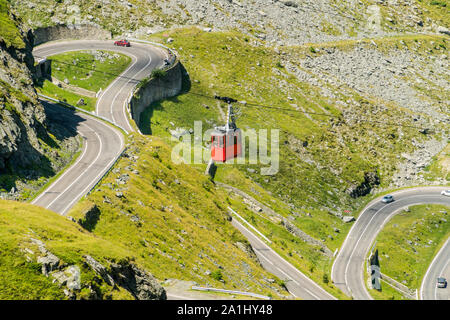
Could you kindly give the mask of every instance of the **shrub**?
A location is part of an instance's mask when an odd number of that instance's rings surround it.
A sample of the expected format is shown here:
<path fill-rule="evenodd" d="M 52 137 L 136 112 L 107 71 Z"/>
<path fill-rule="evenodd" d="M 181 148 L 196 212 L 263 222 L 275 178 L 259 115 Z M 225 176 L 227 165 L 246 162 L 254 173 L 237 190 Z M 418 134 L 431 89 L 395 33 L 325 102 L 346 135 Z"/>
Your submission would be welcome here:
<path fill-rule="evenodd" d="M 159 69 L 154 69 L 151 74 L 151 77 L 156 79 L 165 77 L 166 75 L 166 71 Z"/>
<path fill-rule="evenodd" d="M 221 272 L 221 270 L 217 270 L 213 272 L 210 275 L 212 278 L 218 281 L 219 281 L 223 280 L 223 276 Z"/>
<path fill-rule="evenodd" d="M 322 278 L 323 282 L 323 283 L 328 284 L 329 283 L 329 279 L 327 274 L 325 274 L 327 273 L 323 274 L 323 280 Z"/>

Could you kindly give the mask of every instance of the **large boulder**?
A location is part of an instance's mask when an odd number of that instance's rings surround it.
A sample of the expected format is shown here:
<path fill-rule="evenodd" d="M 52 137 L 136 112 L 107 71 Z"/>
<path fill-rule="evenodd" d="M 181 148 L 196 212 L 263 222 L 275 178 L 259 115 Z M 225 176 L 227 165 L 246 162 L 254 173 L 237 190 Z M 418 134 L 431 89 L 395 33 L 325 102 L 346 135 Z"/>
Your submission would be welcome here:
<path fill-rule="evenodd" d="M 101 264 L 89 255 L 86 255 L 82 257 L 86 260 L 85 261 L 90 267 L 93 270 L 103 278 L 108 285 L 113 286 L 115 285 L 114 281 L 110 274 L 108 273 L 106 268 Z"/>
<path fill-rule="evenodd" d="M 377 172 L 365 172 L 364 175 L 364 181 L 358 185 L 354 185 L 347 189 L 346 192 L 353 198 L 364 196 L 370 193 L 373 187 L 374 187 L 380 184 L 380 180 L 378 175 Z"/>
<path fill-rule="evenodd" d="M 128 262 L 122 262 L 118 263 L 111 263 L 111 271 L 114 281 L 119 285 L 127 290 L 138 300 L 166 300 L 167 298 L 165 289 L 163 288 L 151 274 L 139 268 L 135 264 Z"/>

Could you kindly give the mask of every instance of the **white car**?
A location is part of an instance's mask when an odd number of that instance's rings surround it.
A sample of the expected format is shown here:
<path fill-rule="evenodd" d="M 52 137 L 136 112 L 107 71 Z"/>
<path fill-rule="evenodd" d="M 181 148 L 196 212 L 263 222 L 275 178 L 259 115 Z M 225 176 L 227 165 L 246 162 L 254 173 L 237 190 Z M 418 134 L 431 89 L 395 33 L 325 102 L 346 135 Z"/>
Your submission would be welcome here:
<path fill-rule="evenodd" d="M 440 277 L 438 278 L 437 279 L 437 287 L 440 288 L 446 288 L 447 286 L 447 282 L 445 278 L 441 277 Z"/>
<path fill-rule="evenodd" d="M 443 190 L 441 193 L 441 195 L 448 196 L 450 196 L 450 190 Z"/>
<path fill-rule="evenodd" d="M 381 201 L 381 202 L 385 203 L 389 203 L 394 201 L 394 197 L 391 195 L 387 195 L 383 197 Z"/>

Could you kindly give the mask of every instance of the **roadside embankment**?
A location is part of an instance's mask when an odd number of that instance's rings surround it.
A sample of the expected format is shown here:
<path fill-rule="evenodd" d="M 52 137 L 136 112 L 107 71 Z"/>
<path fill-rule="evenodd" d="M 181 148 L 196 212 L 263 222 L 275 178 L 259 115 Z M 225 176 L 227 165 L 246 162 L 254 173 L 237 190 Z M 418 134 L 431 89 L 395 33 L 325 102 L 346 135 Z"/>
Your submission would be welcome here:
<path fill-rule="evenodd" d="M 111 32 L 103 29 L 95 25 L 81 24 L 69 25 L 63 24 L 59 25 L 41 28 L 34 29 L 34 46 L 47 42 L 52 41 L 66 39 L 92 39 L 94 40 L 109 39 L 113 38 Z"/>
<path fill-rule="evenodd" d="M 165 70 L 163 76 L 159 77 L 152 77 L 144 79 L 141 83 L 135 90 L 133 95 L 129 101 L 131 115 L 137 126 L 139 126 L 141 113 L 154 102 L 178 95 L 182 89 L 183 66 L 177 59 L 173 65 L 173 66 Z"/>

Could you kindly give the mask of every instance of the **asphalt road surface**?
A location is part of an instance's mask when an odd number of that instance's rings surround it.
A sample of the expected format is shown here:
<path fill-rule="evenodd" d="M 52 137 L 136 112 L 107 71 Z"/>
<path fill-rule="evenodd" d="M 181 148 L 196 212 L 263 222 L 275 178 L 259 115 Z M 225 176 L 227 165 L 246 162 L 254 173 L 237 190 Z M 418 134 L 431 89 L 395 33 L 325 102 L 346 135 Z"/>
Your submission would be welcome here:
<path fill-rule="evenodd" d="M 79 112 L 75 112 L 61 107 L 53 106 L 48 103 L 44 103 L 47 112 L 60 114 L 59 121 L 63 121 L 67 126 L 75 128 L 83 137 L 85 141 L 82 153 L 75 163 L 68 169 L 40 195 L 35 199 L 32 203 L 62 214 L 66 214 L 74 204 L 92 188 L 111 167 L 124 148 L 124 138 L 121 132 L 102 121 Z M 33 55 L 38 60 L 57 54 L 70 51 L 89 50 L 105 50 L 121 52 L 131 57 L 132 61 L 126 70 L 120 75 L 106 88 L 102 92 L 97 101 L 96 114 L 109 120 L 123 128 L 128 132 L 132 131 L 127 110 L 127 103 L 134 86 L 142 79 L 150 75 L 153 69 L 162 66 L 167 55 L 161 48 L 139 43 L 133 43 L 131 47 L 122 47 L 114 46 L 112 41 L 82 40 L 66 41 L 50 42 L 34 48 Z"/>
<path fill-rule="evenodd" d="M 294 297 L 306 300 L 335 300 L 336 298 L 327 292 L 321 287 L 298 270 L 279 255 L 233 216 L 232 224 L 247 238 L 265 270 L 275 275 L 279 278 L 285 280 L 286 286 L 288 290 Z"/>
<path fill-rule="evenodd" d="M 337 256 L 332 269 L 332 280 L 336 286 L 340 288 L 343 292 L 355 299 L 364 300 L 372 299 L 366 288 L 366 280 L 365 259 L 377 235 L 388 220 L 400 210 L 405 207 L 417 204 L 423 204 L 428 203 L 450 205 L 450 198 L 439 194 L 446 187 L 424 187 L 404 190 L 392 193 L 396 201 L 386 204 L 382 203 L 380 198 L 374 200 L 364 209 L 352 227 Z M 438 259 L 439 263 L 438 270 L 441 263 L 448 264 L 448 251 Z M 433 280 L 434 285 L 437 280 Z"/>
<path fill-rule="evenodd" d="M 103 89 L 98 98 L 96 108 L 96 114 L 106 118 L 125 129 L 127 133 L 134 131 L 130 124 L 127 109 L 127 103 L 135 85 L 141 80 L 150 75 L 152 70 L 163 66 L 167 53 L 161 48 L 145 44 L 132 42 L 131 47 L 126 47 L 114 46 L 114 41 L 84 40 L 67 41 L 49 42 L 34 48 L 33 54 L 37 60 L 49 57 L 53 55 L 71 51 L 90 50 L 102 50 L 115 51 L 130 56 L 132 61 L 128 68 L 113 81 L 108 87 Z"/>
<path fill-rule="evenodd" d="M 61 121 L 77 130 L 85 140 L 82 154 L 72 166 L 68 169 L 43 193 L 35 199 L 32 203 L 59 213 L 64 214 L 83 196 L 89 191 L 112 165 L 124 148 L 124 139 L 120 131 L 95 118 L 57 106 L 45 103 L 46 111 L 57 113 Z M 437 203 L 450 205 L 450 199 L 440 195 L 441 187 L 411 189 L 394 193 L 396 201 L 384 205 L 378 199 L 369 204 L 352 227 L 333 265 L 332 276 L 333 283 L 354 299 L 371 299 L 365 286 L 364 270 L 364 260 L 376 236 L 386 222 L 401 208 L 420 203 Z M 113 41 L 79 40 L 46 43 L 34 49 L 33 54 L 38 59 L 65 52 L 83 50 L 105 50 L 121 52 L 133 58 L 130 66 L 109 85 L 99 96 L 96 108 L 96 114 L 105 118 L 125 129 L 127 133 L 132 131 L 127 110 L 127 102 L 134 87 L 140 80 L 148 76 L 154 68 L 162 66 L 167 54 L 162 49 L 144 44 L 134 43 L 129 48 L 113 46 Z M 234 218 L 233 223 L 249 240 L 264 268 L 286 281 L 287 288 L 296 297 L 304 299 L 336 299 L 281 257 Z M 447 242 L 431 265 L 424 280 L 423 289 L 423 299 L 449 299 L 448 289 L 435 289 L 437 274 L 450 278 L 449 252 L 450 246 Z"/>
<path fill-rule="evenodd" d="M 442 277 L 446 278 L 448 283 L 450 280 L 450 238 L 444 245 L 440 250 L 430 265 L 424 278 L 421 286 L 420 295 L 421 299 L 426 300 L 450 300 L 450 289 L 448 284 L 446 288 L 437 288 L 437 278 Z"/>
<path fill-rule="evenodd" d="M 83 113 L 74 111 L 42 101 L 47 113 L 51 113 L 58 117 L 58 122 L 63 124 L 68 128 L 76 130 L 84 138 L 83 149 L 81 154 L 74 164 L 69 168 L 42 193 L 32 201 L 32 204 L 38 205 L 64 215 L 83 196 L 88 192 L 111 166 L 120 154 L 124 146 L 124 139 L 120 131 L 112 126 L 92 117 L 88 116 Z"/>

